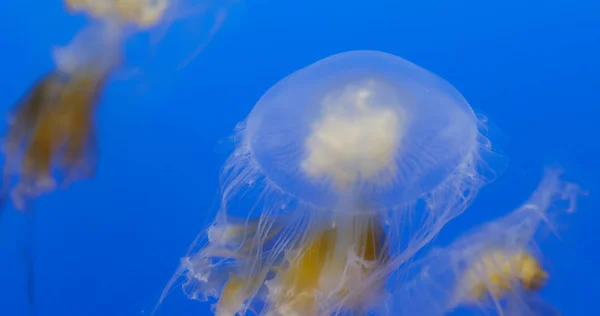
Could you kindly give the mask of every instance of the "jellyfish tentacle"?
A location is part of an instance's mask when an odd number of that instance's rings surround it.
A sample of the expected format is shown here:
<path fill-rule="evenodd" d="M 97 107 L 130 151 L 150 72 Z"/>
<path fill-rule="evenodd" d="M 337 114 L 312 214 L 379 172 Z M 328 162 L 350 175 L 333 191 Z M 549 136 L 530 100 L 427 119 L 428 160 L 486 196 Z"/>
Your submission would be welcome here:
<path fill-rule="evenodd" d="M 27 279 L 27 296 L 29 308 L 29 315 L 34 316 L 36 313 L 36 279 L 36 259 L 35 249 L 36 213 L 35 209 L 31 208 L 26 215 L 29 217 L 27 225 L 28 225 L 28 229 L 27 233 L 28 235 L 27 244 L 24 250 L 24 258 L 26 266 Z"/>

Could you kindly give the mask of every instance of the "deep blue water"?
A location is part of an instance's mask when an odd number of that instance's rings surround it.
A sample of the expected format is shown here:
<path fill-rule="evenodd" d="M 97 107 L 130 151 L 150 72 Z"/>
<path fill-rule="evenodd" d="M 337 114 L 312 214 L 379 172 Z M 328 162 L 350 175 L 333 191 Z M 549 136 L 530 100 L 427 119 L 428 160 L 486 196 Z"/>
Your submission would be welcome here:
<path fill-rule="evenodd" d="M 542 246 L 554 277 L 542 296 L 567 315 L 600 315 L 600 241 L 599 224 L 600 132 L 600 2 L 590 0 L 574 1 L 444 1 L 318 0 L 290 1 L 247 0 L 233 9 L 224 26 L 203 53 L 179 72 L 168 72 L 195 39 L 185 28 L 177 28 L 159 44 L 160 52 L 147 66 L 148 75 L 141 79 L 150 89 L 140 89 L 140 81 L 115 80 L 107 87 L 98 115 L 101 155 L 97 178 L 40 198 L 36 203 L 37 315 L 136 315 L 149 311 L 192 240 L 203 227 L 217 191 L 217 175 L 228 148 L 220 144 L 268 88 L 292 72 L 331 54 L 356 49 L 375 49 L 399 55 L 435 73 L 452 83 L 477 110 L 485 114 L 504 133 L 510 165 L 498 180 L 484 188 L 473 206 L 443 230 L 439 242 L 448 241 L 464 230 L 514 209 L 533 191 L 547 163 L 561 163 L 569 177 L 591 193 L 579 203 L 579 211 L 561 223 L 562 242 L 550 237 Z M 21 0 L 0 2 L 0 33 L 3 38 L 0 110 L 6 112 L 33 81 L 53 67 L 50 54 L 53 45 L 66 43 L 85 20 L 65 14 L 60 1 Z M 25 237 L 25 217 L 9 208 L 1 227 L 0 254 L 0 315 L 25 315 L 24 267 L 20 253 Z M 187 301 L 177 289 L 163 315 L 203 315 L 209 313 L 209 305 Z M 135 56 L 136 45 L 129 50 Z"/>

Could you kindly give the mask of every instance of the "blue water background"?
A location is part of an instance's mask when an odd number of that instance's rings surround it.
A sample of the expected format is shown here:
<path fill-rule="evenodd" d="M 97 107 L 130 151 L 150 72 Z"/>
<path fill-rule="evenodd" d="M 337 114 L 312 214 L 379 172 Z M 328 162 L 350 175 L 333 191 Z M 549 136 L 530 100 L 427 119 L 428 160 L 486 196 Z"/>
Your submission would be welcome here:
<path fill-rule="evenodd" d="M 511 161 L 504 175 L 482 191 L 472 208 L 448 225 L 438 240 L 444 244 L 467 229 L 514 209 L 533 191 L 547 163 L 558 162 L 566 169 L 567 175 L 591 192 L 589 197 L 581 201 L 578 212 L 560 223 L 562 241 L 550 238 L 542 243 L 553 278 L 542 295 L 567 315 L 600 315 L 600 225 L 598 180 L 600 176 L 600 2 L 590 0 L 574 1 L 539 0 L 475 1 L 385 1 L 377 0 L 283 1 L 249 0 L 233 9 L 223 28 L 200 56 L 178 73 L 168 72 L 195 39 L 185 28 L 177 28 L 160 45 L 161 53 L 149 65 L 145 82 L 114 80 L 107 88 L 98 113 L 101 154 L 97 178 L 38 199 L 36 205 L 37 303 L 39 316 L 114 316 L 147 314 L 191 241 L 202 228 L 216 195 L 218 170 L 229 148 L 220 144 L 268 88 L 292 72 L 331 54 L 356 49 L 375 49 L 399 55 L 447 79 L 503 132 L 504 151 Z M 0 111 L 7 112 L 33 81 L 52 68 L 50 52 L 54 45 L 65 44 L 85 20 L 65 13 L 59 0 L 23 0 L 0 2 L 1 70 Z M 26 218 L 10 209 L 1 225 L 0 254 L 0 315 L 25 315 L 24 269 L 21 252 L 25 239 Z M 162 314 L 169 315 L 205 315 L 210 312 L 207 304 L 189 302 L 177 291 Z"/>

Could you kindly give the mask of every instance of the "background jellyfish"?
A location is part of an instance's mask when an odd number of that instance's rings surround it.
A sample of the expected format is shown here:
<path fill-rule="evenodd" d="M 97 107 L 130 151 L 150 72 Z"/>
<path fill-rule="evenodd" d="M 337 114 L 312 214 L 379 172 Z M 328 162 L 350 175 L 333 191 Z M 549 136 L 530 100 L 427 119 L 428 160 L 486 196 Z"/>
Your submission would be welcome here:
<path fill-rule="evenodd" d="M 55 69 L 46 75 L 33 86 L 18 103 L 11 119 L 8 134 L 4 142 L 4 152 L 7 158 L 4 170 L 4 191 L 6 195 L 12 177 L 19 174 L 21 178 L 10 196 L 16 207 L 20 209 L 25 208 L 25 199 L 53 190 L 58 182 L 54 166 L 63 178 L 63 184 L 76 177 L 87 178 L 93 174 L 96 157 L 96 139 L 93 115 L 103 87 L 107 79 L 122 63 L 125 40 L 135 32 L 155 26 L 160 22 L 168 8 L 168 1 L 145 1 L 139 0 L 129 1 L 65 0 L 66 7 L 72 12 L 85 12 L 93 18 L 92 22 L 77 34 L 68 45 L 56 49 L 53 56 Z M 130 31 L 133 24 L 134 32 Z"/>
<path fill-rule="evenodd" d="M 95 119 L 96 109 L 106 83 L 111 76 L 126 63 L 125 44 L 141 32 L 171 23 L 173 19 L 182 17 L 176 14 L 184 11 L 213 9 L 213 3 L 207 1 L 204 8 L 185 7 L 183 1 L 112 0 L 108 1 L 88 0 L 65 0 L 66 8 L 72 13 L 85 13 L 90 19 L 89 23 L 73 37 L 67 45 L 55 49 L 53 55 L 54 69 L 42 77 L 17 103 L 9 121 L 8 131 L 2 144 L 5 161 L 2 172 L 2 186 L 0 190 L 0 203 L 10 200 L 17 210 L 26 210 L 29 200 L 54 190 L 59 186 L 65 187 L 73 181 L 94 177 L 98 152 Z M 33 310 L 34 285 L 33 242 L 35 212 L 30 208 L 32 217 L 28 231 L 29 239 L 26 252 L 28 271 L 29 300 Z"/>
<path fill-rule="evenodd" d="M 34 85 L 17 104 L 9 121 L 8 131 L 2 144 L 5 161 L 2 172 L 3 180 L 0 195 L 2 208 L 9 198 L 15 208 L 22 211 L 26 209 L 28 200 L 55 189 L 58 184 L 66 186 L 70 181 L 92 177 L 95 171 L 97 149 L 94 116 L 96 105 L 107 77 L 119 63 L 122 38 L 119 29 L 110 24 L 99 23 L 90 26 L 79 32 L 67 46 L 57 49 L 54 53 L 55 69 L 46 75 Z M 33 239 L 35 223 L 35 211 L 31 208 L 28 231 L 29 239 L 25 253 L 28 275 L 28 297 L 31 313 L 35 313 L 34 294 L 35 277 Z"/>
<path fill-rule="evenodd" d="M 91 178 L 95 173 L 97 154 L 97 144 L 94 115 L 102 90 L 108 78 L 121 63 L 123 46 L 127 33 L 121 20 L 105 17 L 98 17 L 103 19 L 95 20 L 78 32 L 68 44 L 63 47 L 56 48 L 53 54 L 54 69 L 42 77 L 17 103 L 9 121 L 8 131 L 1 146 L 5 157 L 2 173 L 3 179 L 0 196 L 3 205 L 9 199 L 17 210 L 25 210 L 29 200 L 52 191 L 59 185 L 64 187 L 74 180 Z M 31 217 L 28 230 L 30 236 L 25 254 L 27 265 L 28 298 L 32 313 L 34 313 L 35 277 L 33 239 L 35 220 L 35 212 L 30 208 Z M 151 18 L 145 13 L 144 22 L 148 24 Z"/>
<path fill-rule="evenodd" d="M 83 12 L 95 19 L 117 21 L 124 26 L 137 32 L 150 30 L 150 37 L 143 37 L 141 42 L 133 40 L 133 46 L 137 46 L 138 50 L 147 50 L 146 54 L 135 55 L 135 63 L 132 59 L 130 64 L 131 68 L 123 75 L 129 80 L 133 76 L 148 75 L 151 60 L 153 63 L 160 52 L 157 48 L 159 42 L 165 42 L 164 46 L 177 46 L 177 50 L 169 52 L 169 60 L 162 59 L 159 63 L 164 65 L 157 70 L 156 76 L 165 76 L 171 71 L 178 70 L 191 62 L 208 44 L 214 37 L 222 26 L 231 8 L 239 0 L 86 0 L 64 0 L 68 10 L 74 13 Z M 183 29 L 184 33 L 178 32 L 176 42 L 167 37 L 171 29 Z M 172 62 L 176 62 L 178 66 L 173 66 Z M 177 51 L 181 52 L 180 56 Z"/>
<path fill-rule="evenodd" d="M 541 256 L 534 241 L 536 233 L 544 223 L 551 225 L 551 220 L 561 212 L 573 213 L 577 196 L 583 193 L 577 185 L 560 180 L 561 170 L 556 168 L 548 168 L 540 184 L 528 200 L 508 215 L 481 226 L 459 238 L 448 247 L 433 249 L 408 269 L 414 271 L 414 277 L 399 283 L 398 290 L 390 300 L 391 310 L 402 315 L 444 315 L 460 307 L 469 308 L 489 314 L 508 315 L 561 315 L 558 311 L 539 297 L 537 292 L 546 285 L 550 277 L 549 273 L 543 266 Z"/>
<path fill-rule="evenodd" d="M 3 191 L 8 194 L 12 177 L 18 176 L 17 185 L 10 191 L 10 197 L 17 209 L 24 209 L 26 200 L 55 189 L 58 180 L 64 185 L 77 177 L 86 178 L 94 174 L 96 155 L 96 136 L 93 117 L 98 99 L 108 75 L 119 64 L 121 39 L 118 29 L 108 24 L 92 25 L 79 33 L 67 47 L 56 49 L 54 56 L 56 68 L 36 83 L 32 89 L 19 102 L 10 121 L 3 148 L 6 157 L 6 161 L 3 172 L 4 176 Z"/>
<path fill-rule="evenodd" d="M 312 315 L 351 311 L 377 311 L 385 294 L 384 283 L 387 276 L 397 269 L 433 238 L 447 222 L 464 211 L 483 184 L 494 176 L 495 168 L 489 163 L 503 160 L 492 152 L 490 141 L 484 136 L 485 122 L 478 118 L 459 92 L 441 78 L 399 57 L 376 51 L 354 51 L 331 56 L 290 75 L 271 88 L 256 105 L 244 123 L 239 124 L 234 138 L 238 145 L 223 167 L 220 209 L 213 224 L 194 243 L 160 300 L 180 276 L 185 275 L 184 290 L 191 299 L 217 299 L 216 310 L 219 315 L 242 314 L 249 310 L 270 315 Z"/>
<path fill-rule="evenodd" d="M 9 195 L 16 208 L 24 209 L 26 199 L 54 190 L 58 182 L 64 185 L 77 178 L 88 178 L 94 174 L 97 152 L 94 113 L 105 82 L 123 62 L 124 42 L 138 32 L 169 23 L 183 11 L 206 10 L 210 7 L 222 8 L 218 2 L 204 1 L 202 7 L 197 8 L 184 6 L 185 2 L 164 0 L 112 0 L 108 1 L 90 0 L 65 0 L 65 4 L 70 13 L 83 12 L 93 18 L 92 22 L 75 36 L 69 44 L 54 51 L 55 69 L 46 75 L 33 86 L 18 103 L 10 121 L 8 133 L 4 141 L 3 149 L 6 159 L 2 192 L 3 199 Z M 20 178 L 14 189 L 10 189 L 15 176 Z"/>

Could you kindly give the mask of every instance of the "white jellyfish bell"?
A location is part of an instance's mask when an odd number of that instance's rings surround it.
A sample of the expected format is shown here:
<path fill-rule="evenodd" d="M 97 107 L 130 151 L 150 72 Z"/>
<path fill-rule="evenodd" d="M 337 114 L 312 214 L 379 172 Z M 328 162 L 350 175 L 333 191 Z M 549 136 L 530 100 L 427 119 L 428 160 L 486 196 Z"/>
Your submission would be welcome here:
<path fill-rule="evenodd" d="M 344 310 L 373 310 L 384 293 L 383 284 L 387 275 L 394 271 L 432 239 L 447 222 L 464 211 L 483 184 L 492 179 L 497 170 L 493 163 L 505 160 L 493 151 L 486 135 L 485 121 L 478 118 L 461 94 L 443 79 L 397 56 L 375 51 L 352 51 L 328 57 L 288 76 L 267 91 L 244 122 L 239 124 L 235 138 L 238 145 L 222 169 L 222 201 L 215 222 L 204 235 L 204 242 L 193 246 L 173 280 L 186 273 L 185 290 L 191 298 L 205 299 L 211 296 L 219 300 L 215 310 L 243 312 L 260 308 L 266 314 L 304 315 L 333 313 Z M 227 280 L 227 274 L 242 280 L 235 303 L 224 299 L 225 288 L 230 291 L 229 283 L 215 280 Z"/>

